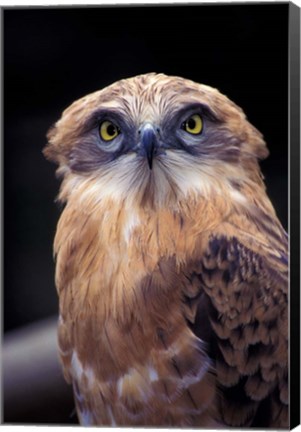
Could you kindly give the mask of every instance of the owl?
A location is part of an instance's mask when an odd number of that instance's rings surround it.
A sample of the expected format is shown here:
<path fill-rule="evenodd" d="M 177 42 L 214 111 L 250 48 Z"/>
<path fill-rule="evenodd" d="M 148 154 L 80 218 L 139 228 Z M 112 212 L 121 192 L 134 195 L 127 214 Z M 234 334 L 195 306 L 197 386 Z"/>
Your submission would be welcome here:
<path fill-rule="evenodd" d="M 84 425 L 174 427 L 244 427 L 279 428 L 288 427 L 288 315 L 287 236 L 267 195 L 258 161 L 269 155 L 263 137 L 247 120 L 242 110 L 216 89 L 183 78 L 151 73 L 122 80 L 82 98 L 67 108 L 48 134 L 48 141 L 44 155 L 59 166 L 57 172 L 62 179 L 58 200 L 64 205 L 54 240 L 56 267 L 55 279 L 59 300 L 58 341 L 60 358 L 65 378 L 72 385 L 79 422 Z"/>

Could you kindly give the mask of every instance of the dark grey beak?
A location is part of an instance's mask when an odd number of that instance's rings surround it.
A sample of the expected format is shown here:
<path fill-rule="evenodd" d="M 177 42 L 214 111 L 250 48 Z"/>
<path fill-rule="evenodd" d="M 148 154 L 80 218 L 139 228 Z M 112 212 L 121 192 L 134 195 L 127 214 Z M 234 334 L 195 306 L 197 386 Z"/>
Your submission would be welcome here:
<path fill-rule="evenodd" d="M 157 148 L 157 143 L 156 132 L 152 124 L 148 123 L 146 123 L 141 129 L 140 134 L 141 132 L 141 143 L 148 161 L 149 168 L 152 169 L 153 162 L 153 158 Z"/>

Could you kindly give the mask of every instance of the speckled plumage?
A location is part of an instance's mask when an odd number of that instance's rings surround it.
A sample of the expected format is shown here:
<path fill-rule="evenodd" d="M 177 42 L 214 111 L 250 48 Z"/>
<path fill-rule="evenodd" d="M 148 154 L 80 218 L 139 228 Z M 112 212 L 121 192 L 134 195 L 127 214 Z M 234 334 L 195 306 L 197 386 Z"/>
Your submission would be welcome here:
<path fill-rule="evenodd" d="M 82 424 L 198 427 L 250 426 L 279 428 L 288 426 L 287 358 L 288 354 L 287 295 L 287 237 L 266 194 L 258 162 L 268 154 L 262 135 L 246 120 L 240 108 L 216 90 L 185 79 L 158 74 L 147 74 L 117 82 L 72 104 L 49 133 L 45 156 L 59 165 L 58 172 L 63 178 L 59 199 L 66 204 L 58 224 L 54 247 L 56 258 L 56 282 L 60 305 L 58 336 L 61 361 L 66 379 L 73 385 L 78 415 Z M 146 123 L 154 125 L 157 145 L 152 170 L 140 152 L 140 127 Z M 118 122 L 122 136 L 105 147 L 99 141 L 99 124 L 104 117 Z M 181 130 L 182 119 L 195 112 L 202 114 L 205 130 L 196 137 L 190 137 Z"/>

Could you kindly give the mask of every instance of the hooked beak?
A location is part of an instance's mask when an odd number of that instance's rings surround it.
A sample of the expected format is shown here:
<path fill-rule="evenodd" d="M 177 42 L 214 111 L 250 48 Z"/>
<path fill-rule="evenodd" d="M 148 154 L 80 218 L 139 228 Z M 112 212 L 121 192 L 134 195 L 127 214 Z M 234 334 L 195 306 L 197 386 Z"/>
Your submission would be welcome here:
<path fill-rule="evenodd" d="M 147 123 L 142 127 L 141 132 L 141 140 L 142 148 L 147 158 L 148 164 L 150 169 L 152 169 L 154 155 L 156 152 L 158 144 L 157 143 L 156 132 L 152 124 L 148 123 Z"/>

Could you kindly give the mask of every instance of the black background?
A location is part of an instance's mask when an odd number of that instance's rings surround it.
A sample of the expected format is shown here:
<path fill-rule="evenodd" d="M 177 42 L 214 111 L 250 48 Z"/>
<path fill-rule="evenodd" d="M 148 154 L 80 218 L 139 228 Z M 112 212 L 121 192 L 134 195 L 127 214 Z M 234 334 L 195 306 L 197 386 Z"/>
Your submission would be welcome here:
<path fill-rule="evenodd" d="M 7 8 L 3 11 L 4 118 L 4 331 L 10 330 L 57 312 L 57 299 L 54 283 L 54 266 L 52 256 L 52 242 L 60 210 L 54 202 L 59 186 L 54 174 L 55 166 L 43 159 L 42 150 L 46 142 L 46 132 L 59 117 L 63 109 L 76 99 L 122 78 L 148 72 L 162 72 L 185 77 L 217 88 L 244 109 L 250 121 L 264 134 L 271 154 L 262 164 L 269 195 L 283 224 L 287 229 L 288 147 L 287 131 L 288 27 L 288 4 L 270 4 L 167 6 L 143 7 L 29 8 L 25 9 Z"/>

